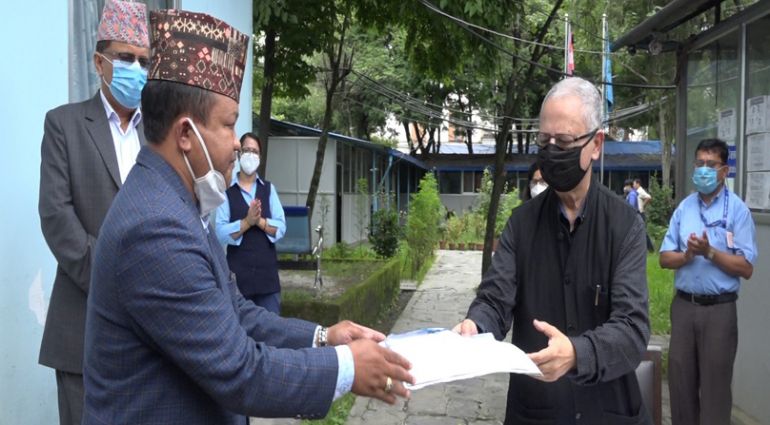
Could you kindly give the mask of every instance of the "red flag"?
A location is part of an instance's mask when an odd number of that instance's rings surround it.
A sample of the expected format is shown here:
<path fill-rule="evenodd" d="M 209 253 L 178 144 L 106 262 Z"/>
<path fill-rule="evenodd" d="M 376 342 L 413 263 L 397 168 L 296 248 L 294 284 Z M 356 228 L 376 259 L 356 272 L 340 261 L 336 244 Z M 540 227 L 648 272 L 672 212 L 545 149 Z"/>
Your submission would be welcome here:
<path fill-rule="evenodd" d="M 569 43 L 567 46 L 567 75 L 572 75 L 575 71 L 575 47 L 573 46 L 575 38 L 574 34 L 572 34 L 572 29 L 570 29 L 569 34 Z"/>

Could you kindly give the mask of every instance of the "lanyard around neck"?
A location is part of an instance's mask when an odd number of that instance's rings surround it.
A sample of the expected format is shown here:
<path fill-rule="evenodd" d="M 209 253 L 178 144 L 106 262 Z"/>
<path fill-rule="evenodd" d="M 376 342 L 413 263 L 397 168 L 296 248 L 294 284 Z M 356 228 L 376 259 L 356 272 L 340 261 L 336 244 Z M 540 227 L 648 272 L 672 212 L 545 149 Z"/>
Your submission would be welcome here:
<path fill-rule="evenodd" d="M 709 223 L 706 219 L 703 212 L 703 202 L 700 198 L 699 201 L 700 216 L 703 223 L 707 228 L 720 226 L 726 229 L 727 225 L 728 201 L 728 191 L 725 185 L 724 190 L 723 215 L 721 219 L 717 221 Z"/>

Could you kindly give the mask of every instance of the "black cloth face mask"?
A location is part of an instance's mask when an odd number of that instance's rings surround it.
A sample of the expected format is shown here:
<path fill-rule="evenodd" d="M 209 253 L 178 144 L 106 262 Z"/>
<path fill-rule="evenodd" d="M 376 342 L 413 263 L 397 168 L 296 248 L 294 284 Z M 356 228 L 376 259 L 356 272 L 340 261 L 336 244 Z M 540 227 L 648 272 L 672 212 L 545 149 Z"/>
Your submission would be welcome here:
<path fill-rule="evenodd" d="M 570 149 L 562 149 L 554 144 L 549 144 L 545 147 L 540 149 L 538 155 L 538 161 L 544 180 L 558 192 L 569 192 L 577 186 L 584 176 L 587 170 L 581 168 L 580 161 L 582 149 L 592 140 L 590 138 L 586 143 L 581 146 Z"/>

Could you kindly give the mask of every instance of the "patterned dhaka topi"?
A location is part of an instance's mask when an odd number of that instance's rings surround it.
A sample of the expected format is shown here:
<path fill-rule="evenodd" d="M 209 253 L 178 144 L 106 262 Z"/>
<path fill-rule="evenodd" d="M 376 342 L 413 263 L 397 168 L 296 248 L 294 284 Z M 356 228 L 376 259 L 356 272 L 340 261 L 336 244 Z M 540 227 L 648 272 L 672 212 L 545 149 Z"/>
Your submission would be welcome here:
<path fill-rule="evenodd" d="M 131 1 L 111 0 L 107 0 L 104 6 L 100 23 L 98 28 L 97 41 L 116 41 L 125 43 L 140 47 L 149 48 L 149 42 L 145 4 Z"/>
<path fill-rule="evenodd" d="M 150 12 L 151 41 L 152 52 L 150 69 L 148 75 L 148 80 L 162 80 L 188 84 L 228 96 L 238 102 L 244 73 L 249 37 L 223 21 L 206 14 L 173 9 Z"/>

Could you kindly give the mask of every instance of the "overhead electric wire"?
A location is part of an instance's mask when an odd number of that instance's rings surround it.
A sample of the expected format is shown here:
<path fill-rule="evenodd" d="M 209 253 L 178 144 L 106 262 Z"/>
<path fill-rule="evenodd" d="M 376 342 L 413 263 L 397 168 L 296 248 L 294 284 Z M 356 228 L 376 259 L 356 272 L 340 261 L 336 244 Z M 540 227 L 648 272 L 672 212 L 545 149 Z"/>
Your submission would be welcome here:
<path fill-rule="evenodd" d="M 475 24 L 471 23 L 447 13 L 437 7 L 426 0 L 419 0 L 424 6 L 450 19 L 462 24 L 509 39 L 554 50 L 565 50 L 564 46 L 553 45 L 531 40 L 529 40 L 503 33 Z M 572 49 L 576 52 L 594 54 L 604 54 L 604 52 L 581 49 Z"/>
<path fill-rule="evenodd" d="M 484 36 L 478 33 L 465 24 L 460 22 L 454 21 L 462 28 L 474 36 L 479 38 L 501 52 L 522 61 L 550 72 L 561 76 L 565 76 L 569 77 L 578 75 L 571 75 L 564 72 L 528 59 L 510 51 Z M 676 88 L 676 85 L 653 85 L 629 83 L 608 82 L 603 80 L 601 81 L 596 81 L 585 77 L 581 77 L 595 84 L 610 85 L 614 87 L 629 87 L 636 88 L 659 89 L 663 89 L 667 90 Z M 426 0 L 418 0 L 421 2 L 426 2 Z"/>
<path fill-rule="evenodd" d="M 458 110 L 447 106 L 439 105 L 428 102 L 428 101 L 413 97 L 406 93 L 401 92 L 386 85 L 359 71 L 352 70 L 353 73 L 359 77 L 365 79 L 383 89 L 393 93 L 398 96 L 404 97 L 409 100 L 438 108 L 443 111 L 445 109 L 454 112 L 472 116 L 479 116 L 479 117 L 491 119 L 491 121 L 508 118 L 514 121 L 521 122 L 530 122 L 536 120 L 529 118 L 521 118 L 501 116 L 496 116 L 487 114 L 470 112 Z"/>

